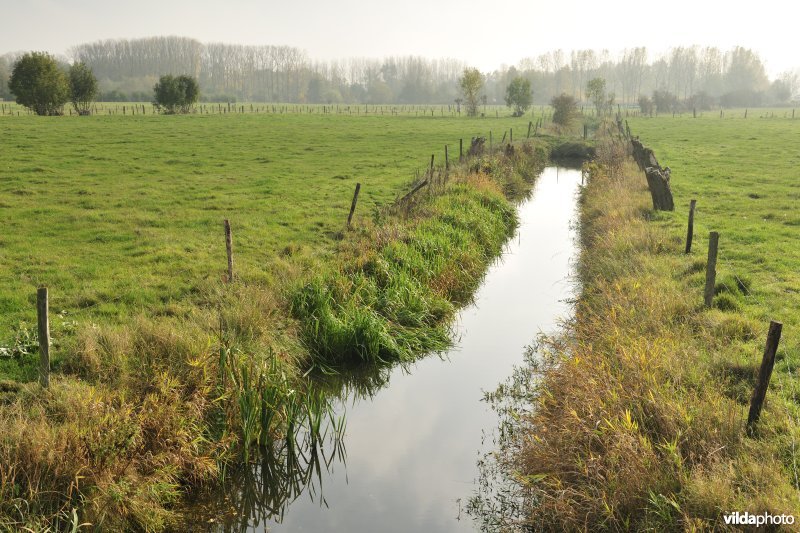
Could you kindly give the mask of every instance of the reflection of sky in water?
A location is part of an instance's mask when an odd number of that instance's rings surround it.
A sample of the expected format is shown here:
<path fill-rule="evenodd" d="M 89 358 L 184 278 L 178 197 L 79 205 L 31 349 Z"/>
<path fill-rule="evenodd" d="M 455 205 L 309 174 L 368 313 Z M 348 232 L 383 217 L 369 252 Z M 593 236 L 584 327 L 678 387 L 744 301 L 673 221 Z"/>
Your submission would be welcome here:
<path fill-rule="evenodd" d="M 484 430 L 490 434 L 497 423 L 496 415 L 481 401 L 483 391 L 492 391 L 510 375 L 513 365 L 521 363 L 523 348 L 532 342 L 539 331 L 551 331 L 568 309 L 563 300 L 570 296 L 570 261 L 576 251 L 570 226 L 574 218 L 574 202 L 581 177 L 580 171 L 548 168 L 538 180 L 533 198 L 519 208 L 521 223 L 519 233 L 509 244 L 503 259 L 491 268 L 475 299 L 476 304 L 462 311 L 456 328 L 461 340 L 444 361 L 433 355 L 412 366 L 408 374 L 397 368 L 391 376 L 389 386 L 379 391 L 373 399 L 350 402 L 346 408 L 347 428 L 345 443 L 348 464 L 334 464 L 328 476 L 323 472 L 322 491 L 329 507 L 322 506 L 307 495 L 300 496 L 288 509 L 282 524 L 269 524 L 270 531 L 336 531 L 359 532 L 386 531 L 470 531 L 475 528 L 465 510 L 468 499 L 473 495 L 476 464 Z"/>

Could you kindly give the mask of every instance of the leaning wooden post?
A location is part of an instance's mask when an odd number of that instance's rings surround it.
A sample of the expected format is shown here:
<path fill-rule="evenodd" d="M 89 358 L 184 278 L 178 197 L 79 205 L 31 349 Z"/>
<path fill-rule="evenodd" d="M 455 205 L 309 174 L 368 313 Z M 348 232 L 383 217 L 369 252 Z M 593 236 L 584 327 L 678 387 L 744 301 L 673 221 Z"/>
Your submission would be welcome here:
<path fill-rule="evenodd" d="M 717 253 L 718 251 L 719 233 L 718 232 L 710 232 L 709 241 L 708 256 L 706 272 L 706 281 L 704 295 L 704 303 L 706 308 L 710 308 L 712 306 L 715 289 Z"/>
<path fill-rule="evenodd" d="M 750 408 L 747 423 L 747 434 L 752 436 L 754 432 L 754 427 L 759 418 L 774 365 L 775 357 L 782 331 L 782 323 L 771 320 L 767 338 L 766 345 L 761 364 L 756 385 L 751 399 Z"/>
<path fill-rule="evenodd" d="M 232 247 L 232 235 L 231 226 L 229 220 L 225 218 L 224 222 L 224 226 L 226 246 L 227 259 L 228 275 L 227 279 L 228 283 L 232 282 L 234 278 L 233 266 Z"/>
<path fill-rule="evenodd" d="M 532 127 L 532 123 L 530 120 L 528 126 L 527 134 L 526 138 L 530 138 L 531 131 Z"/>
<path fill-rule="evenodd" d="M 350 228 L 352 219 L 356 207 L 359 194 L 361 185 L 357 182 L 350 210 L 347 221 L 347 227 Z"/>
<path fill-rule="evenodd" d="M 42 387 L 48 388 L 50 381 L 50 355 L 49 353 L 50 339 L 48 309 L 48 288 L 42 287 L 37 290 L 37 308 L 38 330 L 38 337 L 40 356 L 39 381 Z"/>
<path fill-rule="evenodd" d="M 696 204 L 696 200 L 692 199 L 690 202 L 690 207 L 688 221 L 688 225 L 686 242 L 685 253 L 689 254 L 691 251 L 693 236 L 693 231 L 694 217 Z"/>

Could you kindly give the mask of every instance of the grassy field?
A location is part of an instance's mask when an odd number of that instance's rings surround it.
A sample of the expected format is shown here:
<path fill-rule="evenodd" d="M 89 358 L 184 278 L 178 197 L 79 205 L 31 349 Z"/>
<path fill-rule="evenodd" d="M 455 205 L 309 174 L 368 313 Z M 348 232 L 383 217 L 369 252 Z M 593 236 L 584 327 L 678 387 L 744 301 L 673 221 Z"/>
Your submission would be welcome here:
<path fill-rule="evenodd" d="M 242 279 L 269 281 L 269 264 L 288 255 L 310 258 L 327 254 L 344 225 L 356 181 L 363 183 L 356 218 L 371 217 L 375 208 L 393 200 L 429 164 L 431 152 L 441 165 L 447 143 L 451 159 L 457 156 L 460 137 L 468 144 L 471 136 L 493 134 L 496 140 L 512 127 L 518 136 L 526 134 L 529 118 L 470 119 L 447 117 L 247 114 L 198 116 L 0 117 L 0 163 L 0 209 L 7 229 L 0 238 L 0 344 L 10 344 L 20 323 L 33 324 L 35 287 L 46 284 L 51 289 L 51 307 L 69 320 L 121 321 L 137 313 L 182 315 L 192 306 L 192 298 L 206 282 L 218 282 L 226 270 L 222 220 L 228 218 L 233 226 L 236 269 Z"/>
<path fill-rule="evenodd" d="M 672 169 L 672 186 L 676 201 L 676 213 L 664 214 L 661 223 L 678 236 L 685 228 L 689 199 L 696 199 L 698 203 L 695 226 L 696 241 L 693 254 L 698 261 L 705 258 L 709 231 L 718 231 L 720 235 L 718 277 L 724 293 L 718 297 L 717 306 L 727 310 L 738 310 L 761 325 L 764 334 L 735 353 L 730 365 L 751 368 L 758 362 L 769 320 L 784 322 L 781 354 L 786 358 L 775 368 L 775 392 L 783 392 L 792 399 L 796 394 L 798 376 L 792 371 L 800 362 L 800 197 L 800 120 L 744 118 L 719 119 L 717 115 L 695 119 L 634 119 L 629 121 L 633 132 L 654 149 L 660 163 Z M 749 117 L 759 116 L 759 110 L 750 110 Z M 695 275 L 695 283 L 701 282 L 701 272 Z"/>

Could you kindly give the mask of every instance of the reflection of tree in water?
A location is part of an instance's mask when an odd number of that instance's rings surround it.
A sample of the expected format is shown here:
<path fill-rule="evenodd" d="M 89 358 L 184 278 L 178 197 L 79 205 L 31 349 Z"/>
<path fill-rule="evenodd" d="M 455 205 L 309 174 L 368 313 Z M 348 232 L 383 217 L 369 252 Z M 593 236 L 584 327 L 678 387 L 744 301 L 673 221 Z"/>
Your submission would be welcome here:
<path fill-rule="evenodd" d="M 393 367 L 388 365 L 335 373 L 313 372 L 309 377 L 325 406 L 298 413 L 284 438 L 274 441 L 272 446 L 262 447 L 257 460 L 235 471 L 228 471 L 224 487 L 207 506 L 219 520 L 209 530 L 228 533 L 251 531 L 272 522 L 281 523 L 290 504 L 304 494 L 321 505 L 328 506 L 322 491 L 326 476 L 339 464 L 346 468 L 346 452 L 343 438 L 346 405 L 371 398 L 388 384 Z M 326 413 L 328 417 L 319 417 L 320 412 Z"/>

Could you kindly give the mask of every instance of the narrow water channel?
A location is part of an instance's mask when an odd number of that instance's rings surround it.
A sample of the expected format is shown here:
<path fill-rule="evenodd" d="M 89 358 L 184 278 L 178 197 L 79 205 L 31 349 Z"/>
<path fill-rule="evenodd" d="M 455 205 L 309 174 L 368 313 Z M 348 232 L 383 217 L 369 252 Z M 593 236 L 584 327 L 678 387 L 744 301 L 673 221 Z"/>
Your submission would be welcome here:
<path fill-rule="evenodd" d="M 520 228 L 500 259 L 490 268 L 473 304 L 461 311 L 456 327 L 456 346 L 442 357 L 430 356 L 409 367 L 394 369 L 372 378 L 367 385 L 348 387 L 337 407 L 346 414 L 346 433 L 340 448 L 333 450 L 328 443 L 302 453 L 300 474 L 287 476 L 284 495 L 275 496 L 274 489 L 264 490 L 272 501 L 258 502 L 258 495 L 239 494 L 229 501 L 232 521 L 218 525 L 217 531 L 338 532 L 443 532 L 474 531 L 476 526 L 466 512 L 467 501 L 475 494 L 479 458 L 492 444 L 492 433 L 497 425 L 497 416 L 482 399 L 485 391 L 494 391 L 522 361 L 525 347 L 532 343 L 539 332 L 551 332 L 569 311 L 571 261 L 577 254 L 572 226 L 581 174 L 579 170 L 549 167 L 540 175 L 530 198 L 519 206 Z M 318 459 L 319 463 L 311 469 L 301 467 Z"/>

